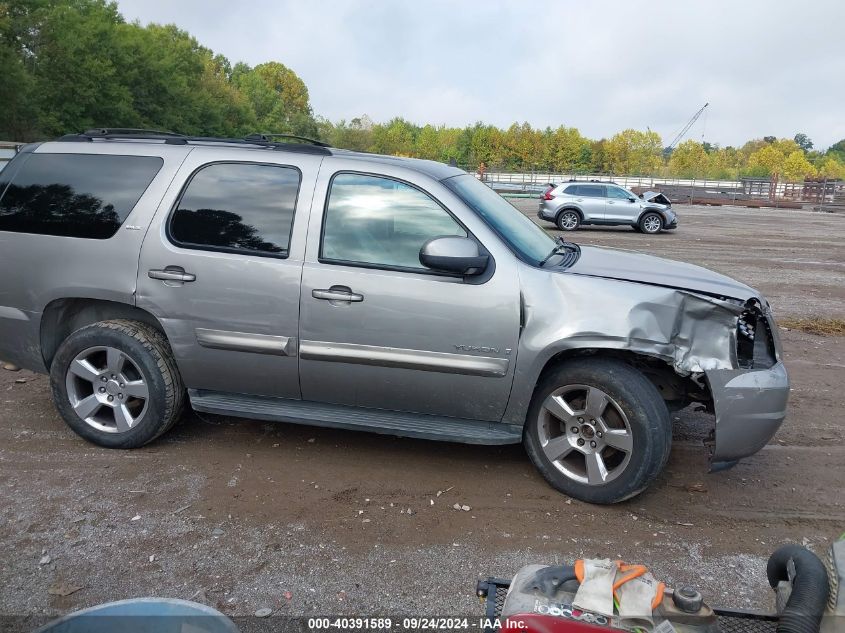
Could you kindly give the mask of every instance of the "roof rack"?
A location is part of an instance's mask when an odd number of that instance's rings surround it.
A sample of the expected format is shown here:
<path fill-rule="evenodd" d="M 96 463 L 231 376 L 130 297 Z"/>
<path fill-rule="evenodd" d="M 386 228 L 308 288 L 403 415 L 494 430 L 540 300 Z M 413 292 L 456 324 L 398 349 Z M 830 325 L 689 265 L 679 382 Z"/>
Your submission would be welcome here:
<path fill-rule="evenodd" d="M 320 147 L 330 147 L 329 144 L 318 140 L 298 135 L 285 134 L 253 133 L 245 137 L 245 139 L 252 140 L 260 140 L 270 142 L 275 138 L 291 139 L 300 141 Z"/>
<path fill-rule="evenodd" d="M 167 131 L 127 128 L 95 128 L 76 134 L 68 134 L 56 140 L 63 142 L 92 142 L 96 140 L 136 140 L 161 141 L 165 144 L 174 145 L 203 144 L 222 144 L 243 145 L 285 151 L 291 151 L 324 155 L 330 155 L 329 146 L 322 142 L 291 135 L 253 134 L 240 138 L 189 136 Z M 270 138 L 281 137 L 307 141 L 303 143 L 275 142 Z"/>

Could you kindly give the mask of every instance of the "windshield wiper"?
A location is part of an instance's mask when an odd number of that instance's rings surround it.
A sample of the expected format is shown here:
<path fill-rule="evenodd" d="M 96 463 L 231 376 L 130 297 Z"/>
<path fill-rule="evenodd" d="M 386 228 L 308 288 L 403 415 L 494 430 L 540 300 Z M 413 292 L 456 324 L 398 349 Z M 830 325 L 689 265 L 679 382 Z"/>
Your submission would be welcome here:
<path fill-rule="evenodd" d="M 559 236 L 555 239 L 556 245 L 552 250 L 544 259 L 539 262 L 539 266 L 542 267 L 552 258 L 557 255 L 569 252 L 573 253 L 573 257 L 567 259 L 564 263 L 568 266 L 574 263 L 580 253 L 580 247 L 576 244 L 567 242 Z"/>

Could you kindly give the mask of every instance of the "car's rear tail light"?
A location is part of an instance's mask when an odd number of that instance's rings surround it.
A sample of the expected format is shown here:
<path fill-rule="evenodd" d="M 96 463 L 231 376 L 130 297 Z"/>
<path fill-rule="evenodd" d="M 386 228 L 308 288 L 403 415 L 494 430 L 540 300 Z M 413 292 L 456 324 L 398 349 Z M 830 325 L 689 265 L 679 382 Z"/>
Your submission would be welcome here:
<path fill-rule="evenodd" d="M 551 193 L 554 189 L 555 188 L 550 186 L 544 191 L 543 196 L 542 195 L 543 200 L 551 200 L 555 198 L 555 196 Z"/>

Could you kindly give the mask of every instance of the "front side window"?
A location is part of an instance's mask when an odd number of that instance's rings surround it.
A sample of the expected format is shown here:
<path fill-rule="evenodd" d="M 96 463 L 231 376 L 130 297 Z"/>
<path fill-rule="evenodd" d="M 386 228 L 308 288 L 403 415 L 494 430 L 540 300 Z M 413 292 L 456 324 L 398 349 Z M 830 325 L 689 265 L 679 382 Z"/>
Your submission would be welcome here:
<path fill-rule="evenodd" d="M 96 239 L 108 239 L 116 233 L 162 166 L 164 161 L 159 157 L 80 154 L 44 154 L 34 153 L 25 158 L 8 183 L 0 183 L 0 231 Z"/>
<path fill-rule="evenodd" d="M 608 197 L 615 199 L 621 199 L 628 200 L 632 195 L 632 194 L 618 187 L 607 186 Z"/>
<path fill-rule="evenodd" d="M 283 257 L 288 253 L 294 213 L 300 182 L 300 173 L 296 168 L 282 166 L 244 163 L 216 163 L 201 168 L 190 181 L 171 216 L 169 231 L 172 240 L 180 246 L 200 249 Z"/>
<path fill-rule="evenodd" d="M 385 177 L 340 172 L 332 181 L 325 213 L 320 255 L 320 260 L 390 268 L 426 270 L 419 261 L 420 249 L 426 241 L 439 236 L 458 236 L 467 237 L 467 233 L 447 211 L 428 195 L 410 185 Z"/>

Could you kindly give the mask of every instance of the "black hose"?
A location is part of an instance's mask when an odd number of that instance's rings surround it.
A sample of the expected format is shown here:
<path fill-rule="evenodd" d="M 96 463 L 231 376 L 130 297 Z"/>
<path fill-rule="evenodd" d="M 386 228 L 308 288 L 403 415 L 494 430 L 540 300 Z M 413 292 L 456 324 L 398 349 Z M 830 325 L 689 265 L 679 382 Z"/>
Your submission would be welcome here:
<path fill-rule="evenodd" d="M 792 583 L 792 591 L 777 626 L 777 633 L 818 633 L 822 616 L 825 609 L 829 593 L 829 581 L 825 566 L 818 557 L 806 548 L 796 545 L 785 545 L 777 550 L 770 556 L 767 566 L 767 576 L 771 587 L 776 588 L 780 581 L 789 581 L 788 566 L 790 559 L 793 563 L 795 574 Z"/>

